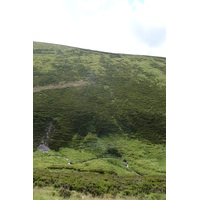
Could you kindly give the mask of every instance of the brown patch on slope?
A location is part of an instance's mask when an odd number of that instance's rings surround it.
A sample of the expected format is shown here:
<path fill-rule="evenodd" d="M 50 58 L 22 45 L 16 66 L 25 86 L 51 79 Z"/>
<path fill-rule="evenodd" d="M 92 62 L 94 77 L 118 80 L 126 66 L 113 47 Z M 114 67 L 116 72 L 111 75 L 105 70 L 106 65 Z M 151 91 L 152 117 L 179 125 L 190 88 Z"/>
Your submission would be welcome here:
<path fill-rule="evenodd" d="M 80 81 L 73 81 L 75 82 L 62 83 L 55 85 L 39 86 L 33 88 L 33 93 L 39 92 L 45 90 L 59 89 L 71 87 L 78 87 L 87 86 L 88 84 L 88 82 Z"/>

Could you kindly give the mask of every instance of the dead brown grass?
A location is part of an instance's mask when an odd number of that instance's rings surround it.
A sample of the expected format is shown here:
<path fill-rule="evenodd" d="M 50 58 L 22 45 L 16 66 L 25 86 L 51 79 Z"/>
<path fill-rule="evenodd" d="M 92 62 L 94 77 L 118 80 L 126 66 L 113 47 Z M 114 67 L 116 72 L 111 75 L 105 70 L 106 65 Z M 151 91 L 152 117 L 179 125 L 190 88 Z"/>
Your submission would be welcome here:
<path fill-rule="evenodd" d="M 33 88 L 33 93 L 39 92 L 44 90 L 48 90 L 59 89 L 71 87 L 80 87 L 87 86 L 88 84 L 88 82 L 85 82 L 81 80 L 82 81 L 69 82 L 65 83 L 67 82 L 63 82 L 56 85 L 39 86 Z"/>

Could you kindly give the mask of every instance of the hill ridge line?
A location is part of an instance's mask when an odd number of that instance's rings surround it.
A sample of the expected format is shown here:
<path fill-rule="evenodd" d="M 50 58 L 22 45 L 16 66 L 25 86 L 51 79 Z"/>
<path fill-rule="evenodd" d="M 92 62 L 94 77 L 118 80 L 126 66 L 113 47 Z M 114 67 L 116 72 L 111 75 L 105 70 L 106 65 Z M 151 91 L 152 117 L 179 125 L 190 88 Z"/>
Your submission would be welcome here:
<path fill-rule="evenodd" d="M 33 41 L 33 43 L 39 43 L 43 44 L 52 45 L 66 47 L 82 50 L 90 51 L 98 53 L 112 54 L 117 55 L 133 56 L 148 57 L 159 58 L 166 59 L 166 56 L 158 56 L 154 55 L 140 54 L 126 53 L 116 52 L 112 52 L 101 50 L 87 48 L 75 46 L 68 45 L 64 44 L 54 43 L 47 42 Z"/>

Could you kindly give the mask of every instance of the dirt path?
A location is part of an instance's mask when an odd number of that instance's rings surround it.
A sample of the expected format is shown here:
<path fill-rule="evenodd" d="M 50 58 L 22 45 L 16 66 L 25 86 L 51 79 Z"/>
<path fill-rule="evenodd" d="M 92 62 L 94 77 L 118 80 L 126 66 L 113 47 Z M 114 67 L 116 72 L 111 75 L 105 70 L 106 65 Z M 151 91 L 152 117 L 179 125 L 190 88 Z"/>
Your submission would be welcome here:
<path fill-rule="evenodd" d="M 40 86 L 38 86 L 33 88 L 33 93 L 39 92 L 45 90 L 59 89 L 71 87 L 80 87 L 88 85 L 88 82 L 80 81 L 74 81 L 76 82 L 71 82 L 54 85 Z"/>

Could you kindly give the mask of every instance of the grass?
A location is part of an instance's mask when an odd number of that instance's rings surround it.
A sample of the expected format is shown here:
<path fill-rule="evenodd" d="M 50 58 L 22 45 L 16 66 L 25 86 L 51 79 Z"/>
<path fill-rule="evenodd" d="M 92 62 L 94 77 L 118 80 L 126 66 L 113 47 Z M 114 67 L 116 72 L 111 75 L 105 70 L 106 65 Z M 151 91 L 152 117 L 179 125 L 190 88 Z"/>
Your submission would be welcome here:
<path fill-rule="evenodd" d="M 40 188 L 36 187 L 33 191 L 33 200 L 63 200 L 67 198 L 65 198 L 60 196 L 59 190 L 55 190 L 55 188 L 51 187 Z M 77 191 L 72 191 L 70 197 L 69 197 L 66 199 L 73 200 L 78 200 L 82 199 L 91 200 L 100 200 L 105 199 L 110 200 L 114 199 L 119 200 L 125 200 L 123 199 L 130 200 L 138 200 L 141 198 L 133 197 L 124 197 L 124 198 L 119 195 L 113 198 L 112 196 L 108 195 L 104 195 L 104 197 L 94 197 L 91 195 L 86 195 L 81 193 L 75 192 Z M 150 195 L 153 197 L 156 195 Z M 150 199 L 156 199 L 154 198 L 149 198 Z M 158 196 L 162 196 L 160 195 L 158 194 Z M 147 196 L 146 199 L 148 199 L 148 198 Z"/>
<path fill-rule="evenodd" d="M 44 153 L 38 150 L 34 152 L 33 156 L 34 165 L 34 169 L 41 168 L 47 168 L 53 166 L 59 166 L 64 169 L 73 169 L 82 171 L 86 171 L 103 170 L 105 174 L 108 172 L 112 172 L 118 175 L 135 175 L 138 173 L 144 175 L 165 175 L 166 171 L 166 150 L 165 145 L 159 144 L 149 144 L 135 139 L 129 140 L 126 136 L 120 137 L 114 137 L 111 136 L 100 139 L 102 140 L 91 144 L 90 148 L 82 146 L 85 144 L 80 144 L 80 147 L 76 149 L 68 148 L 60 148 L 59 152 L 51 150 L 49 153 Z M 109 149 L 111 145 L 114 146 L 116 151 L 120 152 L 120 156 L 116 156 L 116 155 L 108 152 L 107 149 Z M 126 164 L 122 160 L 126 159 L 129 165 L 129 168 L 126 168 Z M 68 165 L 67 157 L 72 165 Z M 96 148 L 97 145 L 101 152 Z"/>
<path fill-rule="evenodd" d="M 59 195 L 58 191 L 56 191 L 53 187 L 49 187 L 41 188 L 36 187 L 35 189 L 34 187 L 33 194 L 33 200 L 64 200 L 64 198 Z"/>
<path fill-rule="evenodd" d="M 157 199 L 156 196 L 160 198 L 160 196 L 165 197 L 165 177 L 166 173 L 165 152 L 165 146 L 160 144 L 149 144 L 142 141 L 131 139 L 133 140 L 129 140 L 126 135 L 120 138 L 110 136 L 101 139 L 100 141 L 96 141 L 102 149 L 108 149 L 112 140 L 112 144 L 121 155 L 120 157 L 112 154 L 106 153 L 102 150 L 102 154 L 94 150 L 96 145 L 91 145 L 89 149 L 81 147 L 76 149 L 68 148 L 69 147 L 62 148 L 58 151 L 51 150 L 47 154 L 40 151 L 35 151 L 33 160 L 34 166 L 34 187 L 36 188 L 41 187 L 45 189 L 47 187 L 52 187 L 56 190 L 66 189 L 69 188 L 70 192 L 75 191 L 82 195 L 92 195 L 94 197 L 107 195 L 114 198 L 119 197 L 124 197 L 128 196 L 134 198 L 138 198 L 138 195 L 142 195 L 142 198 L 151 199 Z M 125 158 L 129 165 L 128 169 L 123 161 Z M 68 165 L 67 157 L 70 161 L 72 165 Z"/>
<path fill-rule="evenodd" d="M 34 94 L 34 149 L 39 145 L 44 136 L 48 123 L 52 123 L 53 127 L 51 133 L 51 137 L 48 142 L 51 149 L 57 150 L 61 147 L 71 143 L 74 135 L 76 134 L 80 136 L 80 140 L 90 132 L 99 136 L 116 133 L 128 133 L 130 137 L 134 136 L 148 140 L 154 143 L 165 143 L 165 102 L 166 96 L 165 92 L 166 70 L 166 60 L 162 58 L 143 56 L 136 56 L 104 53 L 57 45 L 34 42 L 33 75 L 34 92 L 38 88 L 48 88 L 48 90 L 42 90 Z M 53 88 L 57 85 L 67 84 L 82 81 L 88 84 L 81 87 Z M 78 128 L 75 124 L 79 124 Z"/>
<path fill-rule="evenodd" d="M 105 53 L 58 45 L 33 42 L 33 105 L 33 144 L 34 148 L 33 161 L 33 171 L 34 199 L 60 199 L 68 197 L 72 199 L 79 198 L 83 195 L 89 199 L 107 198 L 124 199 L 165 199 L 166 185 L 166 109 L 166 59 L 157 57 Z M 46 154 L 36 149 L 42 140 L 47 143 L 51 150 Z M 129 168 L 127 168 L 124 159 L 128 162 Z M 72 165 L 68 165 L 67 157 Z"/>

